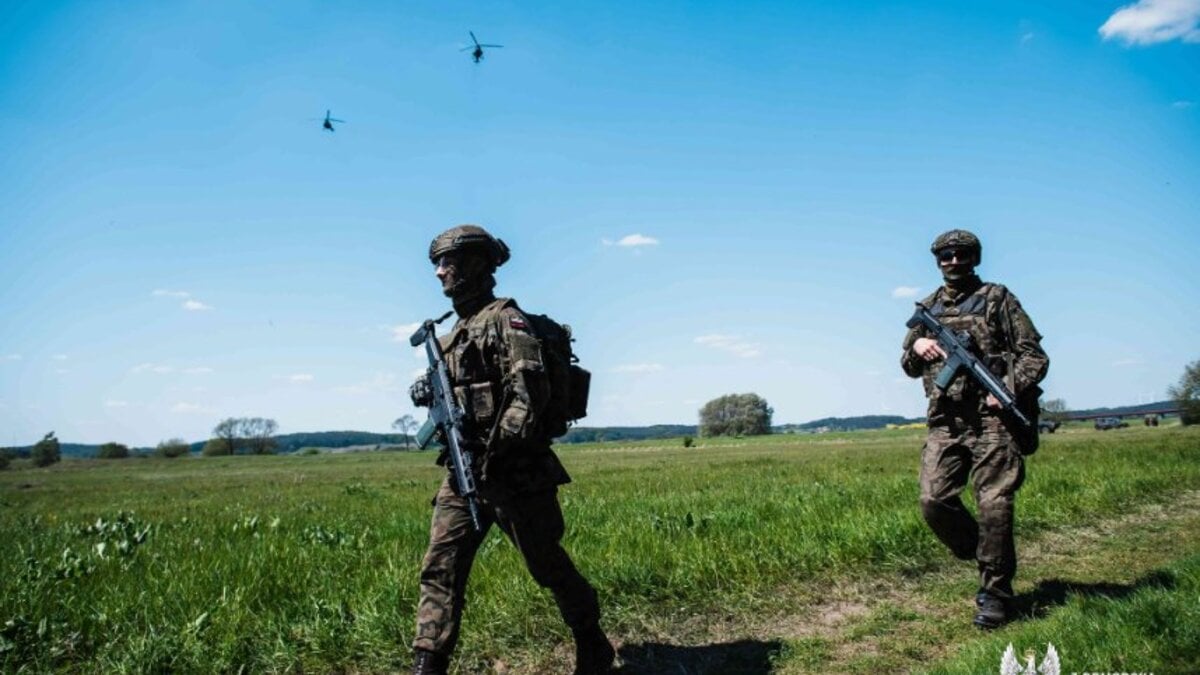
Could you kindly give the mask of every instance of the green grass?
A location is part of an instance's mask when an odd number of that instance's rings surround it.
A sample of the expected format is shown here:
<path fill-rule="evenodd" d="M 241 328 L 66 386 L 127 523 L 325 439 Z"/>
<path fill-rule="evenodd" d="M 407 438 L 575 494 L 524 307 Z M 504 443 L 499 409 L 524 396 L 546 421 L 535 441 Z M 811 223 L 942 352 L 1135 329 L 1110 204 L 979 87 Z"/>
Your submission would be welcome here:
<path fill-rule="evenodd" d="M 0 584 L 0 666 L 3 670 L 156 671 L 396 671 L 408 663 L 419 563 L 427 539 L 431 497 L 442 474 L 427 453 L 362 453 L 358 454 L 65 462 L 50 468 L 0 471 Z M 710 637 L 713 622 L 754 629 L 765 644 L 781 636 L 759 618 L 793 611 L 795 603 L 818 602 L 823 588 L 859 578 L 901 583 L 945 569 L 949 557 L 928 532 L 918 513 L 916 476 L 921 431 L 890 431 L 699 441 L 688 450 L 677 440 L 567 446 L 559 453 L 576 481 L 560 492 L 568 523 L 566 546 L 600 594 L 607 629 L 631 646 L 655 639 L 677 644 Z M 1045 437 L 1018 502 L 1018 544 L 1041 533 L 1084 526 L 1200 487 L 1200 431 L 1159 428 L 1099 433 L 1082 430 Z M 457 662 L 461 672 L 483 672 L 501 658 L 516 672 L 552 672 L 567 633 L 550 598 L 529 579 L 512 547 L 493 531 L 476 564 Z M 884 605 L 847 627 L 845 636 L 797 636 L 767 650 L 773 669 L 819 669 L 845 639 L 894 640 L 898 651 L 878 663 L 909 668 L 943 636 L 902 605 Z M 1174 588 L 1146 588 L 1148 605 L 1163 604 L 1153 592 L 1179 593 L 1194 576 L 1194 563 L 1180 563 Z M 931 593 L 957 594 L 971 580 L 957 567 L 959 580 Z M 1172 663 L 1154 652 L 1147 666 Z M 1055 619 L 1073 609 L 1067 607 L 1034 625 Z"/>
<path fill-rule="evenodd" d="M 1007 643 L 1035 650 L 1040 664 L 1049 643 L 1054 645 L 1066 672 L 1137 672 L 1178 673 L 1195 672 L 1200 665 L 1200 554 L 1184 559 L 1126 585 L 1077 586 L 1060 609 L 1044 620 L 1025 624 L 988 639 L 975 642 L 953 658 L 932 669 L 930 673 L 974 673 L 995 670 Z"/>

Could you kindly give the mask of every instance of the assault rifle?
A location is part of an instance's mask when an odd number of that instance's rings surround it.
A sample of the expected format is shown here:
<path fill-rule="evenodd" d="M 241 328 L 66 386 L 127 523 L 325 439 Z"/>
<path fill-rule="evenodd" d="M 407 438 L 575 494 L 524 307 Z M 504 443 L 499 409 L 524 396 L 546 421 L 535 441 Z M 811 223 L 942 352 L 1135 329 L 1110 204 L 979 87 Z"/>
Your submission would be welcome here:
<path fill-rule="evenodd" d="M 1018 420 L 1026 430 L 1032 429 L 1033 425 L 1017 406 L 1015 397 L 1003 382 L 992 373 L 990 369 L 973 354 L 970 349 L 971 340 L 969 334 L 963 332 L 957 333 L 940 323 L 923 304 L 917 303 L 915 313 L 906 323 L 906 327 L 913 328 L 921 324 L 930 332 L 947 355 L 946 364 L 935 378 L 934 383 L 938 390 L 944 391 L 958 371 L 962 368 L 1000 402 L 1004 410 Z"/>
<path fill-rule="evenodd" d="M 429 362 L 427 377 L 429 390 L 424 398 L 429 408 L 429 417 L 418 433 L 416 439 L 419 448 L 425 449 L 440 430 L 445 442 L 457 494 L 466 500 L 474 527 L 477 532 L 482 531 L 479 517 L 478 495 L 472 470 L 471 452 L 464 447 L 463 420 L 465 413 L 455 398 L 450 382 L 449 373 L 442 349 L 435 333 L 435 324 L 443 321 L 453 313 L 448 312 L 436 321 L 427 318 L 410 338 L 410 343 L 414 348 L 424 345 Z"/>

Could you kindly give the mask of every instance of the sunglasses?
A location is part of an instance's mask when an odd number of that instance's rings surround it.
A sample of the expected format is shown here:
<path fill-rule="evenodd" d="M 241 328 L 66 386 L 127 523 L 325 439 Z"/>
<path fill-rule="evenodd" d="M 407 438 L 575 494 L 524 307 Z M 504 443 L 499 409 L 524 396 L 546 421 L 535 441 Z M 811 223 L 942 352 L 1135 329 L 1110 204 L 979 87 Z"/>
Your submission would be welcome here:
<path fill-rule="evenodd" d="M 936 255 L 939 262 L 943 263 L 947 263 L 955 261 L 964 262 L 973 258 L 973 253 L 970 249 L 954 248 L 940 250 Z"/>

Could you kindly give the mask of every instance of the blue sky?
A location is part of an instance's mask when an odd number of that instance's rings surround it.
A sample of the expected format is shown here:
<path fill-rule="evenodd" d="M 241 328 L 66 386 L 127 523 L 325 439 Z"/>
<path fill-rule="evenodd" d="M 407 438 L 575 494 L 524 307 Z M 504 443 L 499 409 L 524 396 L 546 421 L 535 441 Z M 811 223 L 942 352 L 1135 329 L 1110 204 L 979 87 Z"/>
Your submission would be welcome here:
<path fill-rule="evenodd" d="M 381 431 L 411 407 L 404 392 L 423 361 L 404 341 L 411 324 L 447 309 L 425 255 L 430 238 L 453 223 L 479 222 L 510 243 L 514 257 L 499 273 L 499 291 L 574 326 L 583 363 L 594 372 L 590 425 L 694 423 L 700 404 L 723 393 L 755 391 L 769 399 L 781 424 L 834 415 L 923 413 L 921 387 L 898 370 L 899 344 L 914 299 L 939 283 L 927 245 L 942 230 L 965 226 L 984 239 L 983 277 L 1009 285 L 1033 316 L 1052 360 L 1046 393 L 1080 408 L 1158 400 L 1200 351 L 1200 274 L 1200 0 L 1034 3 L 570 3 L 0 2 L 0 445 L 29 444 L 51 429 L 64 441 L 151 445 L 172 436 L 201 441 L 223 416 L 271 416 L 285 432 L 349 429 Z M 468 31 L 499 45 L 478 66 L 462 51 Z M 319 129 L 326 108 L 347 122 L 331 135 Z"/>

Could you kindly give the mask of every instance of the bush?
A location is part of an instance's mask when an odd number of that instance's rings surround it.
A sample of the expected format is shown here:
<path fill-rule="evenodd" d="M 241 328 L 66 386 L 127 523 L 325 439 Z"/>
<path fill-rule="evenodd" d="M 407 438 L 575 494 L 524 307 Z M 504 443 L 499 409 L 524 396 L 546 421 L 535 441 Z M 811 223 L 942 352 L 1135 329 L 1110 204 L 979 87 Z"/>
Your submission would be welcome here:
<path fill-rule="evenodd" d="M 233 444 L 230 439 L 222 438 L 212 438 L 203 446 L 202 453 L 203 456 L 227 456 L 233 454 Z"/>
<path fill-rule="evenodd" d="M 699 435 L 703 437 L 720 436 L 745 436 L 770 434 L 773 411 L 766 400 L 754 393 L 745 394 L 729 394 L 710 401 L 699 411 Z"/>
<path fill-rule="evenodd" d="M 97 453 L 98 459 L 123 459 L 128 457 L 130 453 L 129 448 L 121 443 L 111 442 L 100 446 Z"/>
<path fill-rule="evenodd" d="M 190 445 L 180 438 L 172 438 L 161 442 L 156 446 L 155 453 L 156 456 L 167 458 L 172 458 L 189 455 L 191 449 Z"/>
<path fill-rule="evenodd" d="M 33 465 L 37 467 L 46 467 L 61 460 L 61 451 L 60 444 L 53 431 L 45 435 L 43 439 L 34 446 L 30 454 Z"/>
<path fill-rule="evenodd" d="M 1182 424 L 1187 425 L 1200 423 L 1200 361 L 1195 361 L 1187 366 L 1177 385 L 1170 388 L 1167 394 L 1179 405 Z"/>
<path fill-rule="evenodd" d="M 682 440 L 683 447 L 688 448 L 692 448 L 694 441 L 691 436 L 684 436 Z"/>
<path fill-rule="evenodd" d="M 16 454 L 6 448 L 0 448 L 0 470 L 4 470 L 8 468 L 11 460 Z"/>

